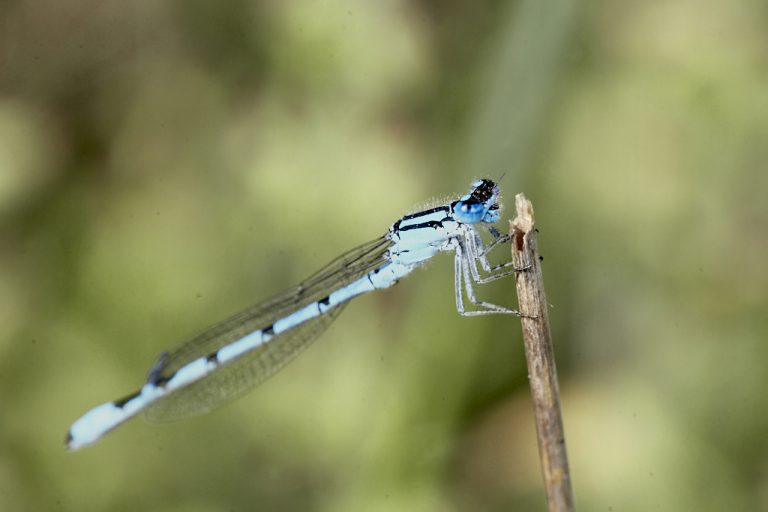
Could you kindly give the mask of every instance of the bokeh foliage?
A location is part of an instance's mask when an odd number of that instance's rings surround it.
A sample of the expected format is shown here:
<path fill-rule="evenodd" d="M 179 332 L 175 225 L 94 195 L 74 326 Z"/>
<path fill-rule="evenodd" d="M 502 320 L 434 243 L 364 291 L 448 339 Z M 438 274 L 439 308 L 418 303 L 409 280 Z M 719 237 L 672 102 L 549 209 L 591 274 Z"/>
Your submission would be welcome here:
<path fill-rule="evenodd" d="M 560 373 L 567 436 L 578 510 L 768 510 L 768 343 L 768 172 L 768 10 L 755 0 L 349 2 L 344 0 L 277 2 L 15 0 L 0 7 L 0 510 L 156 511 L 295 510 L 544 510 L 520 332 L 513 318 L 461 318 L 454 313 L 450 257 L 441 258 L 393 289 L 357 300 L 306 354 L 249 396 L 208 416 L 161 427 L 135 420 L 87 451 L 66 453 L 62 441 L 68 424 L 89 407 L 131 391 L 161 350 L 216 320 L 299 281 L 343 250 L 379 235 L 403 212 L 463 191 L 475 176 L 501 176 L 507 204 L 523 190 L 536 206 Z M 505 283 L 483 290 L 490 301 L 510 303 L 512 287 Z"/>

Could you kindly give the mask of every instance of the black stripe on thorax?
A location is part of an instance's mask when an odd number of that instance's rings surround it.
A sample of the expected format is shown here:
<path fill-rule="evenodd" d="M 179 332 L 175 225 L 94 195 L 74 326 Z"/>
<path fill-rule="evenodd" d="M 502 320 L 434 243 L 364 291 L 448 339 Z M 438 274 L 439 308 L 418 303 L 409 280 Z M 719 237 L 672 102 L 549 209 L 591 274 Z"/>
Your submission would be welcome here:
<path fill-rule="evenodd" d="M 451 220 L 450 216 L 445 218 L 439 221 L 430 221 L 418 224 L 411 225 L 399 228 L 399 230 L 402 231 L 425 228 L 443 228 L 443 222 Z"/>
<path fill-rule="evenodd" d="M 406 221 L 404 220 L 409 220 L 434 213 L 440 211 L 448 211 L 449 207 L 450 206 L 445 205 L 437 207 L 431 209 L 422 211 L 404 216 L 401 220 Z"/>

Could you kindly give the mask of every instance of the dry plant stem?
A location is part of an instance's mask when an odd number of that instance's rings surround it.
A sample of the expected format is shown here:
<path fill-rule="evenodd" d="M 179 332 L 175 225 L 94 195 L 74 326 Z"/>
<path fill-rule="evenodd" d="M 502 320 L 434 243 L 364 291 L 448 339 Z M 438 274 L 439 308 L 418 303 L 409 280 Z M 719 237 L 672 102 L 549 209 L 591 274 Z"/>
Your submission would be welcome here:
<path fill-rule="evenodd" d="M 527 316 L 521 319 L 538 440 L 539 451 L 549 512 L 573 512 L 573 500 L 560 405 L 559 390 L 542 273 L 537 246 L 532 204 L 521 193 L 515 197 L 517 216 L 510 224 L 510 234 L 512 238 L 512 256 L 515 267 L 520 268 L 530 267 L 525 271 L 517 273 L 516 284 L 520 312 Z"/>

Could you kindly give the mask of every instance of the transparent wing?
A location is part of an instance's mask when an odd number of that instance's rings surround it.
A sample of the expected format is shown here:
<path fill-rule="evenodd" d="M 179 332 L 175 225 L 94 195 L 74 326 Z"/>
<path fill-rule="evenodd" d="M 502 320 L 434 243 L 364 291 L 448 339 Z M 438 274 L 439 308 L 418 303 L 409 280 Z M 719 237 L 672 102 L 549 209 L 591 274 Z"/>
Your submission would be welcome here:
<path fill-rule="evenodd" d="M 323 332 L 342 311 L 346 304 L 342 304 L 326 314 L 312 319 L 274 338 L 270 341 L 245 354 L 204 378 L 178 390 L 147 408 L 144 414 L 148 420 L 156 422 L 171 421 L 210 411 L 240 396 L 275 373 L 293 359 Z"/>
<path fill-rule="evenodd" d="M 294 311 L 325 297 L 333 291 L 350 283 L 386 262 L 385 255 L 392 242 L 383 237 L 360 246 L 340 256 L 294 288 L 265 301 L 213 326 L 172 350 L 162 355 L 151 372 L 151 378 L 161 380 L 169 378 L 182 367 L 198 358 L 206 356 L 254 331 L 265 328 Z M 276 336 L 266 343 L 230 362 L 203 378 L 157 401 L 144 412 L 150 421 L 168 421 L 209 411 L 241 395 L 276 372 L 305 348 L 339 315 L 345 305 L 341 304 L 324 314 Z"/>

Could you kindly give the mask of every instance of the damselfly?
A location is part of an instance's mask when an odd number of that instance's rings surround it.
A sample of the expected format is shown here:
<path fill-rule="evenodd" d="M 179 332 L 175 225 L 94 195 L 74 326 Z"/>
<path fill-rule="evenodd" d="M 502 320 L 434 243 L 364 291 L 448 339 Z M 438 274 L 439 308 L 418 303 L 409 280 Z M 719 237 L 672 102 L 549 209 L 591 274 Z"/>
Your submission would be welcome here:
<path fill-rule="evenodd" d="M 151 420 L 162 421 L 208 411 L 238 396 L 276 372 L 310 344 L 339 314 L 349 300 L 361 294 L 391 286 L 438 253 L 455 252 L 455 297 L 457 310 L 462 315 L 510 314 L 520 316 L 518 311 L 479 300 L 475 295 L 473 285 L 489 282 L 517 271 L 510 262 L 492 266 L 486 256 L 491 249 L 510 240 L 492 225 L 500 219 L 499 186 L 491 180 L 482 179 L 475 182 L 467 195 L 449 203 L 405 216 L 395 222 L 383 236 L 343 254 L 297 286 L 213 326 L 175 349 L 162 353 L 150 370 L 145 383 L 139 391 L 119 400 L 97 406 L 78 419 L 69 429 L 66 442 L 69 449 L 78 449 L 92 443 L 141 411 Z M 478 226 L 489 232 L 493 240 L 486 246 L 481 238 Z M 474 309 L 464 309 L 464 293 Z"/>

